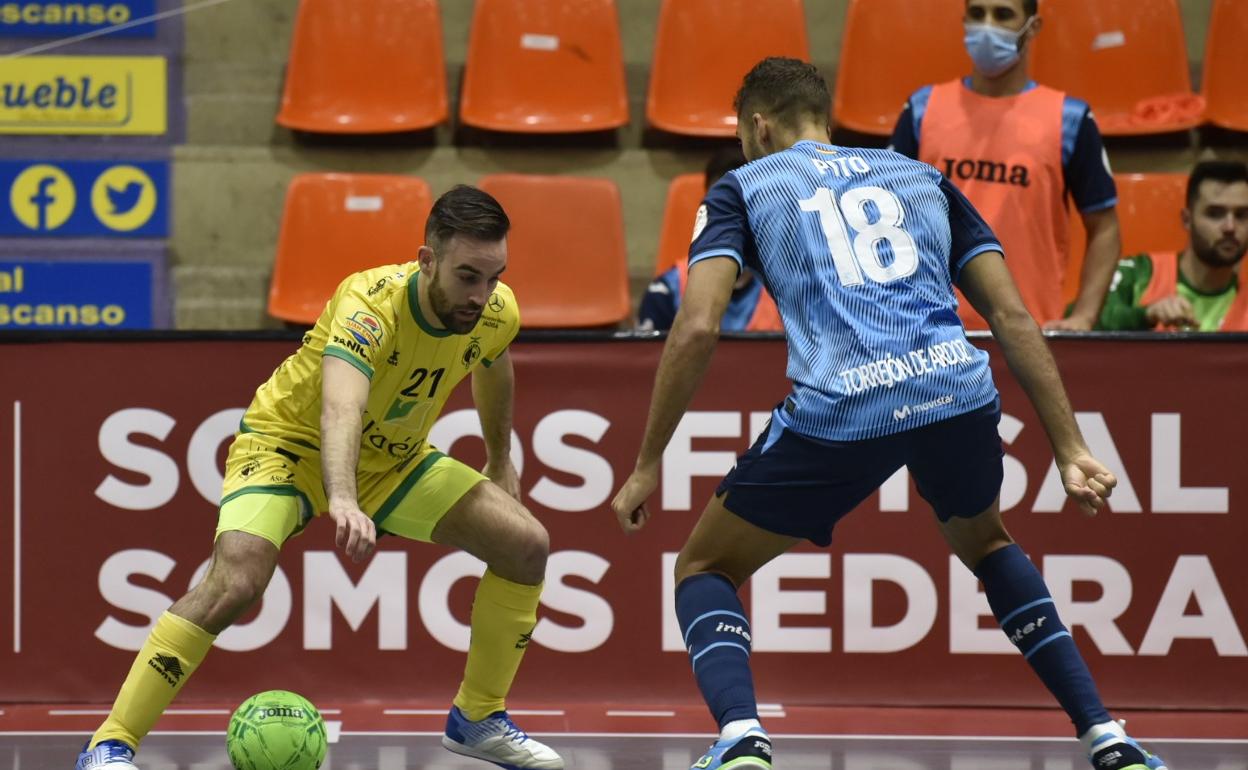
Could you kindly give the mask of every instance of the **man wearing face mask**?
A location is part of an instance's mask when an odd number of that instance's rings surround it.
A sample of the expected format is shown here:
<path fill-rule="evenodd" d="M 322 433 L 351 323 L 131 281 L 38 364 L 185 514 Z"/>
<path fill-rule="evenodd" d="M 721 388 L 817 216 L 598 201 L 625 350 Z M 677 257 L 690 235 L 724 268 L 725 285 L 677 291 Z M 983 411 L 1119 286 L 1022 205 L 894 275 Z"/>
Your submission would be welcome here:
<path fill-rule="evenodd" d="M 1181 329 L 1208 331 L 1248 331 L 1248 292 L 1239 287 L 1238 268 L 1248 248 L 1248 164 L 1210 160 L 1196 165 L 1188 179 L 1187 204 L 1181 215 L 1189 236 L 1189 245 L 1177 254 L 1172 252 L 1143 254 L 1122 261 L 1115 273 L 1098 328 L 1112 330 Z"/>
<path fill-rule="evenodd" d="M 935 166 L 970 199 L 1001 239 L 1009 267 L 1030 313 L 1047 329 L 1090 330 L 1096 322 L 1120 252 L 1115 187 L 1101 138 L 1087 103 L 1028 79 L 1030 44 L 1043 27 L 1036 0 L 966 0 L 964 42 L 975 67 L 969 77 L 921 88 L 909 98 L 893 133 L 891 149 Z M 1066 195 L 1070 194 L 1087 230 L 1087 247 L 1077 295 L 1068 312 L 1063 290 L 1070 247 Z M 987 329 L 985 321 L 963 300 L 959 302 L 959 314 L 968 329 Z"/>

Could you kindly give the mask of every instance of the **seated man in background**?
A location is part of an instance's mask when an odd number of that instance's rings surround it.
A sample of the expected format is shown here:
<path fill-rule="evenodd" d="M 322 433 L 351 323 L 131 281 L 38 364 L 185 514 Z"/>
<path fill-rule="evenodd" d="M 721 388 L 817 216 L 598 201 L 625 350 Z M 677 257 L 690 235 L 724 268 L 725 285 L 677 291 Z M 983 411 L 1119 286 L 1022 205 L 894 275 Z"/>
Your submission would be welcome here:
<path fill-rule="evenodd" d="M 731 332 L 750 331 L 783 331 L 779 314 L 774 303 L 759 278 L 746 268 L 739 275 L 723 319 L 722 330 Z M 686 254 L 671 268 L 653 280 L 642 298 L 638 314 L 638 329 L 646 331 L 666 331 L 671 327 L 679 307 L 688 273 L 688 258 Z M 705 181 L 707 190 L 725 174 L 746 162 L 739 147 L 734 145 L 716 152 L 709 160 L 705 169 Z M 705 222 L 705 211 L 700 208 L 694 228 Z"/>
<path fill-rule="evenodd" d="M 1185 209 L 1180 213 L 1190 241 L 1181 253 L 1159 252 L 1138 255 L 1119 262 L 1097 328 L 1107 330 L 1184 329 L 1204 331 L 1248 331 L 1248 292 L 1239 289 L 1239 266 L 1248 248 L 1248 163 L 1210 160 L 1196 165 L 1188 180 Z"/>
<path fill-rule="evenodd" d="M 889 149 L 935 166 L 970 200 L 1001 240 L 1009 270 L 1032 317 L 1046 329 L 1077 331 L 1093 329 L 1120 253 L 1116 190 L 1098 128 L 1086 102 L 1030 80 L 1028 70 L 1032 42 L 1043 27 L 1036 0 L 965 0 L 964 42 L 974 68 L 967 78 L 922 87 L 909 98 L 895 128 Z M 1086 250 L 1077 295 L 1068 313 L 1064 288 L 1069 258 L 1068 193 L 1079 213 L 1087 233 Z M 960 296 L 957 311 L 967 330 L 986 330 L 986 321 Z"/>

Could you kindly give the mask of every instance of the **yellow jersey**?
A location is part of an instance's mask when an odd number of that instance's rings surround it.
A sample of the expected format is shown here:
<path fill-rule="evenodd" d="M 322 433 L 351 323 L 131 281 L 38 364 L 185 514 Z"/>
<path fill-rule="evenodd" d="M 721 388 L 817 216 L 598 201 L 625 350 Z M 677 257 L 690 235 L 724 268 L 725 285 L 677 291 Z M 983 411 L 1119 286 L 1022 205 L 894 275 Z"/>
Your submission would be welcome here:
<path fill-rule="evenodd" d="M 370 390 L 362 422 L 361 448 L 357 467 L 360 472 L 389 470 L 403 466 L 428 450 L 428 434 L 454 387 L 479 365 L 488 366 L 506 351 L 518 332 L 521 319 L 511 288 L 499 282 L 475 328 L 465 335 L 434 327 L 423 315 L 418 301 L 419 269 L 415 262 L 379 267 L 351 275 L 342 282 L 298 350 L 286 359 L 258 390 L 243 418 L 242 431 L 270 435 L 318 451 L 322 382 L 322 356 L 333 356 L 349 363 L 370 378 Z"/>

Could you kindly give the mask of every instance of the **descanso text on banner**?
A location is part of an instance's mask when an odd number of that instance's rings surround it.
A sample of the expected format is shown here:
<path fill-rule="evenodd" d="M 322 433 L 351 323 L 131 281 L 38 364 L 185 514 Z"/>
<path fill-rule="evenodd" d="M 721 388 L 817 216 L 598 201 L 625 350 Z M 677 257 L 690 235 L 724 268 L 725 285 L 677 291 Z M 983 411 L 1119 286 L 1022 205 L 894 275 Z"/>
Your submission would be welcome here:
<path fill-rule="evenodd" d="M 163 56 L 26 56 L 14 58 L 0 58 L 0 134 L 96 134 L 163 135 L 167 129 L 167 62 Z"/>
<path fill-rule="evenodd" d="M 11 489 L 15 450 L 20 453 L 21 575 L 0 569 L 0 681 L 11 701 L 107 702 L 158 614 L 200 578 L 210 553 L 225 450 L 256 387 L 298 342 L 225 340 L 0 344 L 0 370 L 31 375 L 0 378 L 0 488 Z M 1086 440 L 1121 480 L 1108 509 L 1089 519 L 1066 502 L 1043 431 L 993 343 L 985 341 L 1002 394 L 1006 524 L 1042 571 L 1110 706 L 1248 709 L 1248 559 L 1248 490 L 1242 468 L 1242 386 L 1248 379 L 1248 342 L 1058 340 L 1052 344 Z M 633 467 L 661 343 L 517 343 L 513 348 L 518 384 L 513 444 L 525 502 L 550 531 L 551 552 L 539 620 L 513 692 L 512 703 L 553 703 L 589 699 L 696 703 L 697 694 L 671 606 L 673 559 L 720 477 L 765 425 L 769 412 L 786 393 L 783 342 L 725 341 L 665 457 L 648 527 L 634 536 L 623 536 L 607 506 L 611 496 Z M 903 475 L 893 479 L 838 525 L 830 548 L 801 547 L 765 567 L 741 592 L 751 621 L 758 693 L 765 702 L 916 705 L 1050 706 L 1052 700 L 993 621 L 979 584 L 949 553 L 926 505 Z M 354 564 L 333 545 L 333 527 L 319 519 L 287 544 L 261 607 L 224 633 L 178 702 L 232 702 L 255 690 L 295 686 L 313 699 L 445 699 L 455 692 L 462 669 L 472 592 L 482 565 L 464 554 L 387 536 L 366 563 Z M 478 467 L 485 457 L 468 387 L 457 390 L 430 437 L 438 447 Z M 0 553 L 12 553 L 15 526 L 0 519 Z M 21 431 L 14 435 L 14 402 L 20 403 Z"/>
<path fill-rule="evenodd" d="M 108 35 L 118 37 L 153 37 L 155 33 L 155 22 L 132 24 L 138 20 L 152 16 L 156 9 L 156 0 L 101 0 L 94 2 L 67 2 L 32 0 L 12 0 L 0 3 L 0 36 L 58 38 L 109 29 Z"/>

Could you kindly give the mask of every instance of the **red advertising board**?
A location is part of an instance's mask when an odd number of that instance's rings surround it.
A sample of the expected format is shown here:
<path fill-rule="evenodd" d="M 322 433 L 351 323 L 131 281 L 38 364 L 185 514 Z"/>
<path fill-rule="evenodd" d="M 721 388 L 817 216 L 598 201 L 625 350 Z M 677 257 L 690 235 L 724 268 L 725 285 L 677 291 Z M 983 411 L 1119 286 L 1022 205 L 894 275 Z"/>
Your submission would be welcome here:
<path fill-rule="evenodd" d="M 253 391 L 296 342 L 179 339 L 163 341 L 59 341 L 0 344 L 0 701 L 109 701 L 156 616 L 194 582 L 210 551 L 224 452 Z M 1245 479 L 1243 389 L 1248 380 L 1248 342 L 1058 340 L 1052 344 L 1088 442 L 1122 480 L 1109 510 L 1090 520 L 1065 503 L 1041 427 L 991 341 L 976 341 L 990 351 L 1004 404 L 1006 526 L 1039 565 L 1110 706 L 1248 708 L 1248 562 L 1248 483 Z M 708 376 L 669 450 L 651 524 L 632 538 L 621 534 L 606 504 L 631 467 L 642 433 L 660 341 L 522 342 L 513 347 L 518 385 L 514 445 L 526 503 L 550 530 L 552 550 L 540 619 L 514 692 L 527 701 L 688 701 L 698 697 L 671 613 L 671 562 L 720 476 L 752 439 L 786 389 L 783 341 L 723 341 Z M 803 547 L 771 564 L 741 592 L 753 625 L 755 670 L 761 700 L 784 703 L 1046 705 L 1052 701 L 995 625 L 973 577 L 951 559 L 926 506 L 903 476 L 895 478 L 838 526 L 831 549 Z M 297 688 L 315 699 L 450 697 L 461 674 L 471 596 L 481 564 L 444 548 L 385 537 L 371 561 L 354 565 L 333 548 L 331 527 L 317 521 L 283 550 L 279 570 L 261 606 L 227 632 L 181 696 L 184 701 L 226 700 L 267 687 Z M 454 396 L 434 431 L 433 443 L 472 464 L 484 458 L 467 387 Z"/>

